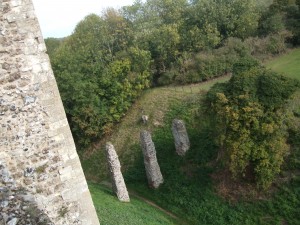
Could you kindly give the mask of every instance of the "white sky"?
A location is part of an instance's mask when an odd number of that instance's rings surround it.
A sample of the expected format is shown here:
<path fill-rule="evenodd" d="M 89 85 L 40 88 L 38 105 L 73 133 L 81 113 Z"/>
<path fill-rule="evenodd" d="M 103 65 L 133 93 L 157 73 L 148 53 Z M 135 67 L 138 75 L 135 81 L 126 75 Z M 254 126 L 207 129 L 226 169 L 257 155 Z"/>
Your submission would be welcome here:
<path fill-rule="evenodd" d="M 100 14 L 105 8 L 110 7 L 118 8 L 122 6 L 129 5 L 133 4 L 134 0 L 32 0 L 34 5 L 36 15 L 37 15 L 42 31 L 44 38 L 51 37 L 64 37 L 70 35 L 73 31 L 78 22 L 82 20 L 87 14 L 93 13 Z"/>

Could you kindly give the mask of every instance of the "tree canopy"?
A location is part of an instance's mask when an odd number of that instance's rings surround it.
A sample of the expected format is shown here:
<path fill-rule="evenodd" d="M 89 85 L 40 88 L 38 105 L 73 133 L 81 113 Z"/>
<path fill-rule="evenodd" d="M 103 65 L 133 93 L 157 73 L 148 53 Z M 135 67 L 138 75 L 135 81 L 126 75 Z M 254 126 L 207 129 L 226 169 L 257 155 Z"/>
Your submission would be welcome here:
<path fill-rule="evenodd" d="M 133 5 L 124 7 L 119 10 L 108 8 L 100 15 L 91 14 L 78 23 L 72 35 L 61 40 L 50 38 L 46 40 L 48 51 L 64 104 L 74 134 L 79 143 L 86 143 L 109 132 L 113 124 L 120 120 L 132 103 L 146 87 L 159 85 L 194 83 L 232 72 L 234 62 L 243 57 L 262 57 L 269 54 L 274 55 L 285 51 L 285 42 L 288 41 L 293 44 L 299 44 L 299 1 L 276 0 L 272 3 L 268 0 L 263 1 L 253 0 L 246 1 L 242 0 L 152 0 L 142 1 L 136 0 Z"/>

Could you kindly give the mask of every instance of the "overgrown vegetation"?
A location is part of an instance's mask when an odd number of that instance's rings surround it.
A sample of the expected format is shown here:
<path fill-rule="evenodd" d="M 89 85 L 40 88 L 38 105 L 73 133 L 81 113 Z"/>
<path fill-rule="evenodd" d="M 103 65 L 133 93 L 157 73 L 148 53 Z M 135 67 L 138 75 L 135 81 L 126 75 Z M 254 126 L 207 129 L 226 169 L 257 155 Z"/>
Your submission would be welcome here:
<path fill-rule="evenodd" d="M 217 179 L 213 179 L 214 175 L 224 170 L 223 166 L 215 162 L 218 155 L 218 146 L 214 144 L 214 132 L 206 121 L 202 119 L 204 115 L 199 114 L 198 105 L 202 101 L 194 96 L 185 100 L 184 103 L 177 102 L 171 109 L 165 117 L 164 126 L 154 130 L 153 137 L 157 151 L 157 155 L 161 170 L 165 180 L 164 184 L 157 190 L 148 189 L 145 173 L 142 156 L 140 156 L 125 174 L 126 182 L 129 187 L 144 196 L 156 202 L 161 206 L 171 211 L 180 217 L 188 221 L 188 224 L 214 224 L 212 225 L 225 224 L 297 224 L 300 222 L 297 216 L 300 204 L 299 177 L 295 171 L 295 167 L 290 164 L 285 164 L 285 168 L 270 191 L 264 192 L 256 191 L 255 186 L 236 194 L 235 198 L 229 198 L 225 195 L 218 195 L 223 191 L 217 188 L 228 189 L 235 187 L 233 182 L 226 186 L 222 186 L 222 180 Z M 192 145 L 190 149 L 185 157 L 180 157 L 176 155 L 173 139 L 170 129 L 173 118 L 180 118 L 185 120 Z M 291 154 L 299 154 L 299 148 Z M 287 177 L 286 173 L 293 175 Z M 134 146 L 139 150 L 140 146 Z M 232 192 L 239 192 L 237 189 Z M 297 169 L 299 172 L 299 163 Z"/>
<path fill-rule="evenodd" d="M 78 146 L 81 150 L 93 141 L 111 132 L 113 125 L 120 121 L 131 105 L 140 94 L 142 90 L 152 85 L 185 84 L 203 81 L 232 72 L 232 65 L 241 57 L 253 57 L 264 59 L 286 51 L 286 43 L 293 45 L 299 44 L 299 1 L 275 0 L 271 5 L 268 0 L 263 1 L 253 0 L 248 1 L 238 0 L 205 0 L 197 1 L 177 0 L 173 1 L 165 0 L 149 0 L 145 1 L 136 1 L 133 5 L 125 7 L 119 10 L 107 9 L 101 16 L 95 15 L 89 15 L 79 23 L 71 36 L 58 40 L 49 37 L 46 41 L 53 68 L 73 134 Z"/>
<path fill-rule="evenodd" d="M 235 66 L 233 75 L 229 82 L 215 86 L 208 92 L 207 99 L 207 110 L 211 118 L 217 143 L 220 147 L 221 151 L 219 154 L 221 159 L 228 167 L 234 178 L 254 179 L 259 186 L 265 189 L 269 187 L 279 172 L 285 158 L 289 152 L 289 146 L 286 144 L 287 140 L 287 113 L 285 104 L 290 97 L 296 90 L 299 85 L 297 81 L 282 76 L 258 66 L 250 66 L 255 63 L 247 61 L 239 63 Z"/>

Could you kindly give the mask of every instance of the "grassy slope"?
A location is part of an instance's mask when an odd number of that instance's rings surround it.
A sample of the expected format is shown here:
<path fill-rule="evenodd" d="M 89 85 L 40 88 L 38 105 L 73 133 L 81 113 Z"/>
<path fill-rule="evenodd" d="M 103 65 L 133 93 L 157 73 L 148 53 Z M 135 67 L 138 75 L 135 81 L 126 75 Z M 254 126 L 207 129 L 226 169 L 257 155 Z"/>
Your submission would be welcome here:
<path fill-rule="evenodd" d="M 108 174 L 104 152 L 105 142 L 108 141 L 112 142 L 117 152 L 121 162 L 123 171 L 127 171 L 127 166 L 130 165 L 140 156 L 141 150 L 139 146 L 139 134 L 142 129 L 146 129 L 150 131 L 163 126 L 164 122 L 164 116 L 169 109 L 170 105 L 182 102 L 186 97 L 197 95 L 199 92 L 207 90 L 215 83 L 224 81 L 228 79 L 228 77 L 224 77 L 212 81 L 190 86 L 157 88 L 148 90 L 136 101 L 118 126 L 114 128 L 113 136 L 105 138 L 95 145 L 97 146 L 84 155 L 81 155 L 83 169 L 88 180 L 98 182 L 108 179 Z M 142 109 L 145 115 L 149 115 L 149 121 L 146 125 L 141 122 Z"/>
<path fill-rule="evenodd" d="M 175 223 L 172 219 L 157 209 L 149 205 L 144 202 L 133 197 L 131 197 L 131 203 L 123 203 L 119 202 L 117 198 L 113 196 L 112 191 L 99 185 L 95 184 L 89 184 L 89 188 L 91 192 L 94 203 L 98 216 L 100 219 L 101 225 L 137 225 L 146 224 L 153 225 L 174 225 Z"/>
<path fill-rule="evenodd" d="M 293 78 L 298 79 L 300 80 L 300 48 L 293 50 L 287 54 L 280 57 L 274 59 L 266 63 L 267 68 L 269 68 L 277 72 L 284 74 L 289 77 Z"/>
<path fill-rule="evenodd" d="M 139 134 L 140 130 L 145 129 L 152 131 L 163 127 L 165 122 L 165 115 L 169 111 L 170 105 L 179 104 L 202 91 L 208 90 L 214 83 L 228 80 L 228 76 L 216 80 L 190 86 L 161 88 L 147 90 L 140 99 L 136 102 L 118 127 L 115 127 L 115 131 L 111 137 L 108 137 L 97 144 L 95 148 L 90 150 L 86 155 L 81 155 L 82 163 L 86 177 L 90 180 L 99 182 L 108 179 L 108 174 L 104 152 L 104 145 L 106 141 L 111 141 L 114 145 L 118 153 L 122 166 L 123 172 L 129 177 L 133 168 L 127 165 L 134 165 L 141 160 L 141 150 L 139 146 Z M 112 224 L 116 225 L 120 224 L 142 224 L 151 225 L 162 224 L 166 225 L 171 224 L 180 224 L 181 222 L 175 221 L 165 214 L 150 206 L 142 201 L 133 198 L 130 204 L 123 204 L 117 201 L 111 192 L 101 186 L 94 184 L 89 185 L 93 199 L 101 224 Z M 142 108 L 145 114 L 149 115 L 149 121 L 146 125 L 141 123 Z M 138 172 L 144 179 L 144 168 L 136 167 L 139 171 Z"/>

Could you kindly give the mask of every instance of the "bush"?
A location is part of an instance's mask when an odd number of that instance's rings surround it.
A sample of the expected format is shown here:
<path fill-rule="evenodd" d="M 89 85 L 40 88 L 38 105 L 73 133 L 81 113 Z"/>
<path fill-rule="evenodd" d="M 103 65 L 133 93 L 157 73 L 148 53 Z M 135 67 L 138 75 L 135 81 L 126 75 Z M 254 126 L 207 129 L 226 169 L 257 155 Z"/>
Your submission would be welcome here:
<path fill-rule="evenodd" d="M 285 122 L 287 117 L 284 108 L 284 104 L 296 90 L 296 83 L 291 80 L 257 66 L 257 62 L 252 60 L 245 59 L 235 64 L 234 69 L 234 73 L 229 82 L 223 85 L 217 85 L 210 90 L 207 95 L 207 109 L 211 118 L 212 124 L 215 128 L 215 135 L 217 143 L 222 151 L 223 160 L 231 172 L 234 178 L 239 179 L 246 178 L 251 180 L 252 175 L 258 186 L 262 188 L 268 188 L 271 184 L 275 177 L 280 171 L 285 157 L 289 151 L 289 147 L 286 143 L 287 137 L 286 125 Z"/>
<path fill-rule="evenodd" d="M 286 40 L 291 37 L 291 33 L 285 30 L 282 31 L 278 33 L 270 34 L 267 36 L 259 38 L 260 37 L 250 37 L 244 41 L 246 48 L 250 50 L 249 51 L 251 55 L 258 59 L 263 60 L 267 59 L 275 55 L 281 54 L 285 52 L 287 48 Z"/>
<path fill-rule="evenodd" d="M 233 68 L 233 64 L 241 58 L 249 55 L 248 50 L 240 39 L 236 38 L 228 38 L 223 44 L 223 46 L 217 49 L 196 54 L 192 55 L 188 55 L 184 54 L 178 61 L 178 65 L 180 73 L 175 75 L 175 81 L 180 84 L 194 83 L 203 81 L 218 77 L 231 72 Z"/>

